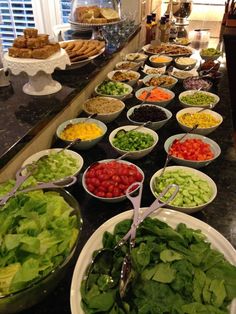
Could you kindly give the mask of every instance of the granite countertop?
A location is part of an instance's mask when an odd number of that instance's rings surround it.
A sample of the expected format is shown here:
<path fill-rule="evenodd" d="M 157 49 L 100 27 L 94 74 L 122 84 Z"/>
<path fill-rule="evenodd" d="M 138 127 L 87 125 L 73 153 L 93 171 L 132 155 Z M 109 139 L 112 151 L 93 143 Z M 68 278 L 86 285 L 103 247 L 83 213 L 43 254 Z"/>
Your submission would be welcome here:
<path fill-rule="evenodd" d="M 128 123 L 126 113 L 129 108 L 137 102 L 132 98 L 126 100 L 126 107 L 118 119 L 108 125 L 108 132 L 101 142 L 91 149 L 87 151 L 79 151 L 84 159 L 84 165 L 78 179 L 78 182 L 68 190 L 77 199 L 80 206 L 83 223 L 83 228 L 80 237 L 79 243 L 72 262 L 68 269 L 65 277 L 53 292 L 49 295 L 40 303 L 29 309 L 22 312 L 24 314 L 70 314 L 70 286 L 74 267 L 77 259 L 82 248 L 90 236 L 103 222 L 117 214 L 131 208 L 130 201 L 126 200 L 120 203 L 110 204 L 97 201 L 86 194 L 82 187 L 81 182 L 82 173 L 93 161 L 109 158 L 117 157 L 116 153 L 110 149 L 108 138 L 110 131 L 117 127 Z M 236 213 L 235 209 L 236 199 L 236 162 L 235 153 L 233 148 L 232 131 L 233 133 L 231 110 L 229 99 L 227 73 L 223 69 L 224 75 L 219 84 L 214 90 L 221 98 L 219 104 L 213 109 L 222 115 L 224 120 L 221 126 L 209 136 L 220 145 L 222 152 L 217 160 L 201 170 L 212 178 L 215 182 L 218 189 L 218 193 L 216 199 L 208 206 L 200 212 L 191 215 L 205 222 L 220 232 L 229 240 L 232 245 L 236 247 Z M 153 152 L 149 155 L 134 162 L 145 172 L 145 178 L 142 201 L 142 206 L 147 206 L 151 204 L 154 199 L 149 187 L 150 179 L 154 172 L 163 167 L 166 156 L 164 152 L 163 145 L 166 139 L 170 136 L 177 133 L 182 133 L 182 131 L 178 126 L 175 117 L 175 113 L 181 108 L 176 97 L 182 89 L 180 85 L 173 90 L 176 94 L 175 100 L 169 104 L 167 108 L 173 113 L 173 117 L 162 129 L 158 130 L 159 141 Z M 73 72 L 64 76 L 60 73 L 56 73 L 55 76 L 64 86 L 61 92 L 64 96 L 69 97 L 73 91 Z M 28 100 L 26 106 L 28 117 L 24 109 L 22 112 L 24 118 L 22 123 L 24 128 L 26 118 L 30 119 L 32 117 L 28 96 L 24 95 Z M 60 95 L 45 97 L 49 99 L 44 103 L 46 108 L 51 101 L 56 102 Z M 1 106 L 0 110 L 3 110 L 2 106 L 17 106 L 14 101 L 5 100 Z M 39 110 L 38 114 L 40 115 L 40 110 L 37 106 L 38 102 L 34 103 L 35 99 L 31 99 L 34 110 Z M 55 142 L 54 147 L 58 147 L 63 146 L 61 142 Z M 0 111 L 0 119 L 4 119 L 3 118 Z M 19 106 L 15 112 L 19 112 Z M 30 125 L 29 120 L 26 125 Z"/>

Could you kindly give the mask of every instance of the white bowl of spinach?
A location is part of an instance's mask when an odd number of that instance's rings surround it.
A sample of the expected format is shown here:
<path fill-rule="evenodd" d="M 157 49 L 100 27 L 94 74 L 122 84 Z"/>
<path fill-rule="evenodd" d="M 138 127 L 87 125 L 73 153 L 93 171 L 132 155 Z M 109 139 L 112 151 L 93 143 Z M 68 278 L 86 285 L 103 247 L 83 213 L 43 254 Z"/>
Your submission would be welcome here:
<path fill-rule="evenodd" d="M 193 217 L 176 211 L 162 208 L 159 212 L 146 219 L 139 228 L 137 232 L 136 245 L 132 251 L 133 271 L 133 279 L 126 291 L 126 295 L 123 300 L 123 304 L 127 309 L 127 313 L 139 313 L 141 308 L 143 313 L 198 313 L 202 311 L 208 313 L 235 313 L 236 309 L 235 294 L 236 258 L 235 250 L 232 246 L 222 235 L 205 223 Z M 86 271 L 91 262 L 93 253 L 103 247 L 113 248 L 114 244 L 126 233 L 131 224 L 132 211 L 126 211 L 108 220 L 95 231 L 84 247 L 77 261 L 72 280 L 70 298 L 72 314 L 93 313 L 125 313 L 120 310 L 120 301 L 116 298 L 121 265 L 124 254 L 127 249 L 126 245 L 114 255 L 113 265 L 97 265 L 96 270 L 89 282 L 88 292 L 85 288 Z M 112 287 L 110 277 L 114 280 L 114 286 Z"/>

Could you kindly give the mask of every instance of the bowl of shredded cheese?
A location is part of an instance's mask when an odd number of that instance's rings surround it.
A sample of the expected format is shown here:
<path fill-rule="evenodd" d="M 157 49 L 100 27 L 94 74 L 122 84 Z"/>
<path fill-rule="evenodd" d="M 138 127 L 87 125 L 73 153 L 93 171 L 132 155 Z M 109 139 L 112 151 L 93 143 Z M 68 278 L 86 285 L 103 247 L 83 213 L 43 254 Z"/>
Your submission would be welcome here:
<path fill-rule="evenodd" d="M 207 135 L 211 133 L 218 128 L 223 121 L 223 117 L 218 113 L 214 111 L 209 109 L 205 109 L 204 111 L 200 112 L 198 112 L 202 109 L 198 107 L 194 107 L 190 108 L 185 108 L 177 112 L 176 117 L 177 121 L 179 125 L 183 130 L 187 132 L 191 130 L 197 123 L 199 125 L 198 126 L 192 133 L 203 135 Z"/>
<path fill-rule="evenodd" d="M 90 119 L 85 122 L 83 121 L 87 118 L 75 118 L 66 121 L 59 125 L 56 131 L 57 137 L 68 144 L 78 138 L 82 140 L 79 142 L 74 144 L 74 148 L 81 150 L 85 150 L 89 149 L 98 143 L 103 137 L 107 131 L 107 127 L 103 122 L 96 119 Z"/>

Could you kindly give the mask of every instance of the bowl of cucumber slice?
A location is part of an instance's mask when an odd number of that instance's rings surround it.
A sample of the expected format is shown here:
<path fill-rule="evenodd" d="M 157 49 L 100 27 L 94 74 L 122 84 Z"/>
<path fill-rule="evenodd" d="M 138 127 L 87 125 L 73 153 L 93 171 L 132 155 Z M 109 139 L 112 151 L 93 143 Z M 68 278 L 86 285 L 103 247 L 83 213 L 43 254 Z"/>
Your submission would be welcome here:
<path fill-rule="evenodd" d="M 191 214 L 201 210 L 205 207 L 212 203 L 215 198 L 217 194 L 217 187 L 215 183 L 209 176 L 202 172 L 196 169 L 188 167 L 182 166 L 170 166 L 165 169 L 163 174 L 161 169 L 154 173 L 150 181 L 150 188 L 152 193 L 154 197 L 158 197 L 161 192 L 167 185 L 172 184 L 177 184 L 180 189 L 176 196 L 167 206 L 167 207 L 189 214 Z M 169 197 L 168 192 L 165 197 Z"/>

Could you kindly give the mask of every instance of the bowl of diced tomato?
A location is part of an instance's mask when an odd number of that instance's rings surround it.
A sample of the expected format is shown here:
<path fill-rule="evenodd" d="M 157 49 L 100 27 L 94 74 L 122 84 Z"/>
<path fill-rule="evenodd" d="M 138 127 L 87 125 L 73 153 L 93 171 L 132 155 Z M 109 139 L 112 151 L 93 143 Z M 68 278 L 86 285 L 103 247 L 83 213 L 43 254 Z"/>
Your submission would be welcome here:
<path fill-rule="evenodd" d="M 146 103 L 149 103 L 159 105 L 163 107 L 164 107 L 174 99 L 175 95 L 175 93 L 165 88 L 157 87 L 149 86 L 151 87 L 145 87 L 140 89 L 136 91 L 135 95 L 138 100 L 143 101 L 145 100 Z"/>
<path fill-rule="evenodd" d="M 218 158 L 221 153 L 221 149 L 217 143 L 209 138 L 198 134 L 188 134 L 182 139 L 181 139 L 186 133 L 177 134 L 170 137 L 165 141 L 164 146 L 166 152 L 170 154 L 172 160 L 178 164 L 182 166 L 186 166 L 191 167 L 196 169 L 207 166 L 209 164 L 217 158 Z"/>
<path fill-rule="evenodd" d="M 113 203 L 122 201 L 126 199 L 126 191 L 128 187 L 132 184 L 136 182 L 144 182 L 144 173 L 141 168 L 130 162 L 124 160 L 106 159 L 94 163 L 87 168 L 84 173 L 82 179 L 82 184 L 86 192 L 91 196 L 101 201 Z M 134 192 L 139 188 L 134 186 L 132 192 Z"/>

